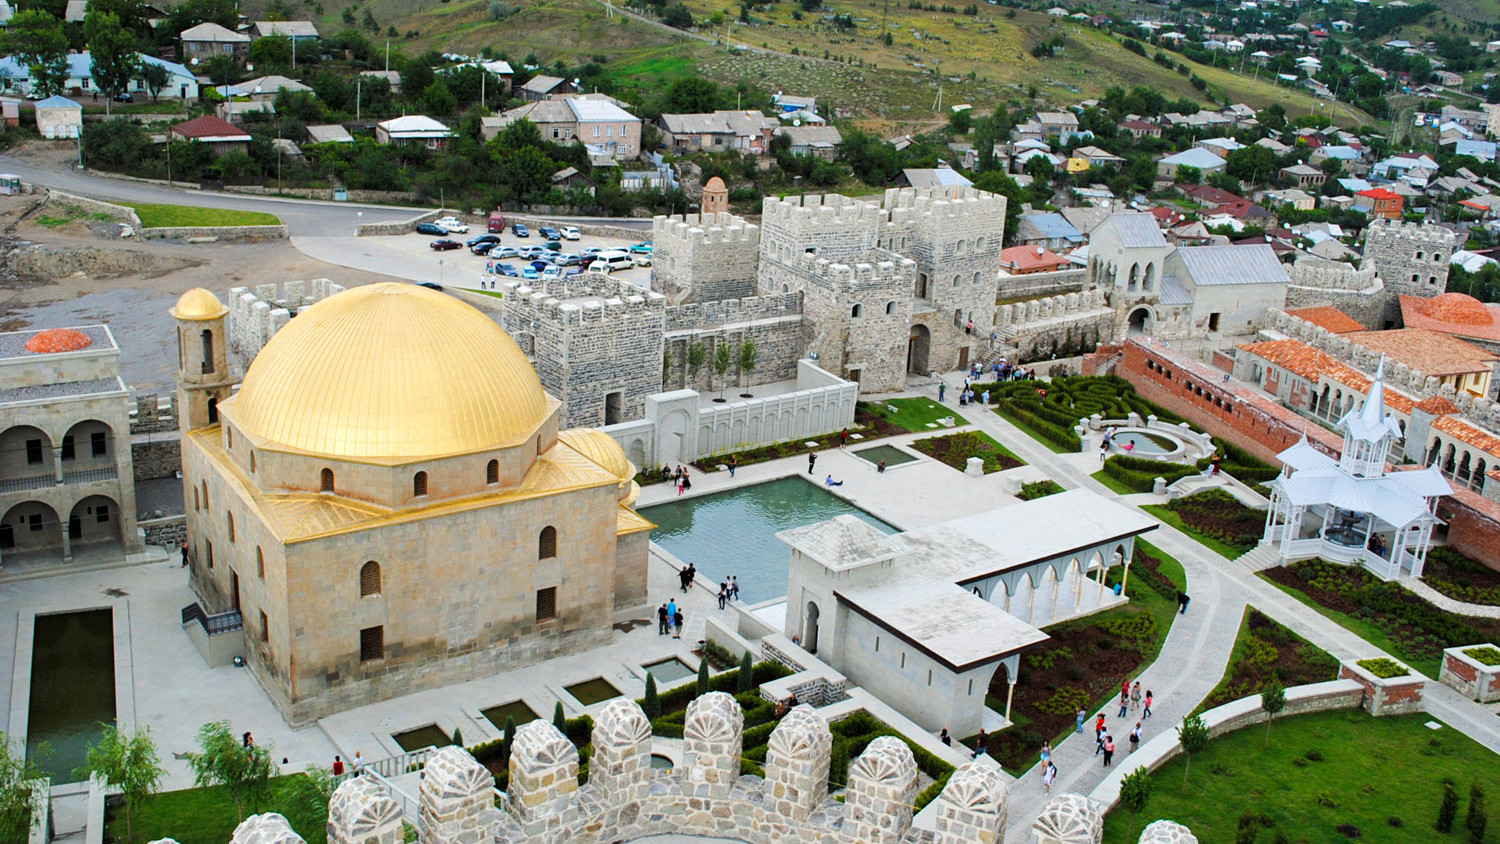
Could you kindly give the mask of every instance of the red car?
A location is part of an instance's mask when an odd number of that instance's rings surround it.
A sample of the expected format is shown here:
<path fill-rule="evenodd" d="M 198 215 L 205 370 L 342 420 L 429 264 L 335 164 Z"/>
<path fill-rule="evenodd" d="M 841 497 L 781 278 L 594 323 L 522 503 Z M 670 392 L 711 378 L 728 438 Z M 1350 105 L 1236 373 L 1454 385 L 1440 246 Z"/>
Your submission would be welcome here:
<path fill-rule="evenodd" d="M 435 251 L 443 251 L 461 249 L 463 245 L 456 240 L 441 238 L 430 242 L 429 247 Z"/>

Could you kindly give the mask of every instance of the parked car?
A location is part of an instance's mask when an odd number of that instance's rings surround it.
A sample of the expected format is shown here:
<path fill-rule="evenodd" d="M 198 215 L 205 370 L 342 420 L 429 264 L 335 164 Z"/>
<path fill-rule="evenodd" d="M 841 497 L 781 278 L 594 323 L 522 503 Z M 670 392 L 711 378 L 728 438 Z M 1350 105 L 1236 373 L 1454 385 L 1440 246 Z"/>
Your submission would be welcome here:
<path fill-rule="evenodd" d="M 512 234 L 518 237 L 529 238 L 530 236 L 530 230 L 525 224 L 515 223 L 512 226 Z"/>
<path fill-rule="evenodd" d="M 470 246 L 470 251 L 476 255 L 487 255 L 499 245 L 493 242 L 479 242 Z"/>
<path fill-rule="evenodd" d="M 648 267 L 652 266 L 652 256 L 649 254 L 637 254 L 632 256 L 634 266 L 639 267 Z"/>
<path fill-rule="evenodd" d="M 557 228 L 549 226 L 542 226 L 537 229 L 539 235 L 549 240 L 557 240 L 561 239 L 561 234 Z"/>
<path fill-rule="evenodd" d="M 529 280 L 535 280 L 539 278 L 539 272 L 535 267 L 527 265 L 521 269 L 521 278 Z"/>
<path fill-rule="evenodd" d="M 499 236 L 491 234 L 483 234 L 467 240 L 465 245 L 471 248 L 480 243 L 487 243 L 498 244 L 501 239 Z"/>
<path fill-rule="evenodd" d="M 456 217 L 448 216 L 434 221 L 435 225 L 443 228 L 448 233 L 467 233 L 470 227 Z"/>
<path fill-rule="evenodd" d="M 623 251 L 611 251 L 598 254 L 594 262 L 590 265 L 590 269 L 596 269 L 608 272 L 631 269 L 635 264 L 631 256 Z"/>
<path fill-rule="evenodd" d="M 635 254 L 645 254 L 650 255 L 653 251 L 653 243 L 648 241 L 635 244 L 629 247 L 628 252 Z"/>
<path fill-rule="evenodd" d="M 515 247 L 503 245 L 498 245 L 489 253 L 489 257 L 493 259 L 507 259 L 519 257 L 519 251 Z"/>
<path fill-rule="evenodd" d="M 529 266 L 536 270 L 538 273 L 550 266 L 546 261 L 537 260 L 530 262 Z"/>
<path fill-rule="evenodd" d="M 591 255 L 606 251 L 610 251 L 602 247 L 589 247 L 582 250 L 580 254 Z"/>
<path fill-rule="evenodd" d="M 430 282 L 418 282 L 416 286 L 420 286 L 437 291 L 441 291 L 445 288 L 438 284 Z"/>
<path fill-rule="evenodd" d="M 447 235 L 448 231 L 440 226 L 430 222 L 426 222 L 416 225 L 416 233 L 431 235 Z"/>
<path fill-rule="evenodd" d="M 580 256 L 573 254 L 559 254 L 552 260 L 557 266 L 571 267 L 579 266 L 582 262 Z"/>
<path fill-rule="evenodd" d="M 462 249 L 462 244 L 455 240 L 444 238 L 440 238 L 430 242 L 429 247 L 435 251 L 444 251 Z"/>
<path fill-rule="evenodd" d="M 114 96 L 113 98 L 115 102 L 126 103 L 132 103 L 134 99 L 132 94 L 128 92 L 123 92 Z"/>
<path fill-rule="evenodd" d="M 499 276 L 514 277 L 519 277 L 520 273 L 516 267 L 512 264 L 506 263 L 502 263 L 494 266 L 494 270 Z"/>
<path fill-rule="evenodd" d="M 489 214 L 486 227 L 488 232 L 495 233 L 500 233 L 504 231 L 505 225 L 505 221 L 504 214 L 497 210 Z"/>
<path fill-rule="evenodd" d="M 541 278 L 546 279 L 557 279 L 562 277 L 562 271 L 561 267 L 551 266 L 541 272 Z"/>
<path fill-rule="evenodd" d="M 560 251 L 562 247 L 561 241 L 554 239 L 548 241 L 545 245 L 545 249 L 549 251 L 556 252 Z"/>
<path fill-rule="evenodd" d="M 518 253 L 518 257 L 526 259 L 533 259 L 541 257 L 548 251 L 539 246 L 527 246 L 520 249 Z"/>
<path fill-rule="evenodd" d="M 572 241 L 580 239 L 580 232 L 576 227 L 568 226 L 563 226 L 560 231 L 563 239 Z"/>

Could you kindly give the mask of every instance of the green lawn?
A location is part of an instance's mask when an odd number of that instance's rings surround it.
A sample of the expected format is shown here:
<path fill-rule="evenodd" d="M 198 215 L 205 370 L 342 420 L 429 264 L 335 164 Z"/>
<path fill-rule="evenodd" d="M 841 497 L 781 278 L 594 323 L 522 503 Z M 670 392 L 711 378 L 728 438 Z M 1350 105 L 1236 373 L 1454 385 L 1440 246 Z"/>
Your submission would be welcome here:
<path fill-rule="evenodd" d="M 871 401 L 866 404 L 869 413 L 909 432 L 943 431 L 942 426 L 936 423 L 939 418 L 953 417 L 955 426 L 963 426 L 968 424 L 967 420 L 948 405 L 932 399 L 922 398 L 907 398 L 882 401 Z M 887 408 L 895 408 L 894 413 Z"/>
<path fill-rule="evenodd" d="M 181 844 L 226 844 L 240 820 L 227 788 L 221 786 L 160 793 L 136 812 L 133 821 L 134 844 L 171 837 Z M 273 811 L 283 814 L 296 832 L 309 844 L 323 844 L 326 840 L 326 805 L 321 814 L 309 810 L 308 806 L 294 797 L 295 781 L 307 779 L 301 773 L 271 780 L 266 798 L 259 807 L 246 806 L 246 815 Z M 125 842 L 126 818 L 122 807 L 108 819 L 107 835 L 117 842 Z"/>
<path fill-rule="evenodd" d="M 1014 425 L 1039 443 L 1055 453 L 1062 454 L 1070 454 L 1077 453 L 1077 450 L 1060 445 L 1041 436 L 1018 417 L 1005 411 L 997 406 L 993 411 Z"/>
<path fill-rule="evenodd" d="M 1142 505 L 1141 508 L 1155 516 L 1160 520 L 1182 532 L 1216 553 L 1230 560 L 1237 559 L 1244 551 L 1213 537 L 1202 534 L 1186 524 L 1178 513 L 1162 505 Z"/>
<path fill-rule="evenodd" d="M 198 227 L 280 225 L 281 221 L 271 213 L 172 205 L 135 203 L 123 203 L 136 210 L 144 228 L 175 227 Z"/>
<path fill-rule="evenodd" d="M 1139 491 L 1131 488 L 1101 469 L 1101 470 L 1090 475 L 1091 477 L 1107 488 L 1116 493 L 1122 495 L 1131 495 L 1138 494 Z"/>
<path fill-rule="evenodd" d="M 1349 630 L 1371 644 L 1390 654 L 1430 678 L 1438 678 L 1442 657 L 1428 659 L 1414 658 L 1400 644 L 1371 622 L 1346 613 L 1323 606 L 1301 591 L 1265 577 L 1263 573 L 1257 573 L 1265 580 L 1318 612 Z"/>
<path fill-rule="evenodd" d="M 1500 757 L 1450 727 L 1434 731 L 1422 725 L 1432 718 L 1426 714 L 1373 718 L 1358 709 L 1279 718 L 1271 728 L 1269 747 L 1263 747 L 1265 728 L 1248 728 L 1219 737 L 1192 758 L 1188 787 L 1183 789 L 1184 757 L 1171 761 L 1154 774 L 1151 800 L 1127 837 L 1128 813 L 1118 808 L 1106 818 L 1105 844 L 1133 842 L 1146 822 L 1166 817 L 1188 826 L 1199 841 L 1220 844 L 1249 840 L 1263 844 L 1276 840 L 1277 828 L 1291 841 L 1324 844 L 1350 840 L 1356 830 L 1360 840 L 1391 844 L 1468 843 L 1464 822 L 1470 784 L 1478 781 L 1488 795 L 1500 794 Z M 1455 829 L 1445 836 L 1434 831 L 1444 778 L 1452 779 L 1461 798 Z M 1252 839 L 1238 838 L 1236 828 L 1242 814 L 1261 813 L 1268 824 Z M 1494 821 L 1484 842 L 1500 841 Z"/>
<path fill-rule="evenodd" d="M 1186 578 L 1185 571 L 1181 563 L 1174 557 L 1144 539 L 1136 539 L 1135 548 L 1157 558 L 1160 562 L 1159 571 L 1172 582 L 1177 589 L 1186 591 Z"/>

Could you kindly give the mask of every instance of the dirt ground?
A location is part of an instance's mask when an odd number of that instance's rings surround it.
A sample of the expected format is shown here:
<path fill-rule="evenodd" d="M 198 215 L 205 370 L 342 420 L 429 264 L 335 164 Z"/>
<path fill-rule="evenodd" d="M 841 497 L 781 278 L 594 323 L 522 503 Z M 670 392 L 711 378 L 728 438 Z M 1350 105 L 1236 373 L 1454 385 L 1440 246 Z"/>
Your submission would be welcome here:
<path fill-rule="evenodd" d="M 4 266 L 0 271 L 0 331 L 108 322 L 120 347 L 123 376 L 130 387 L 147 392 L 172 389 L 175 358 L 172 321 L 168 311 L 179 295 L 192 287 L 204 287 L 224 298 L 231 287 L 325 277 L 349 286 L 389 279 L 382 275 L 327 264 L 305 256 L 284 240 L 244 244 L 188 244 L 183 242 L 120 240 L 116 224 L 87 216 L 59 224 L 69 216 L 50 207 L 34 210 L 40 196 L 0 197 L 0 229 L 3 233 Z M 51 227 L 38 222 L 47 217 Z"/>

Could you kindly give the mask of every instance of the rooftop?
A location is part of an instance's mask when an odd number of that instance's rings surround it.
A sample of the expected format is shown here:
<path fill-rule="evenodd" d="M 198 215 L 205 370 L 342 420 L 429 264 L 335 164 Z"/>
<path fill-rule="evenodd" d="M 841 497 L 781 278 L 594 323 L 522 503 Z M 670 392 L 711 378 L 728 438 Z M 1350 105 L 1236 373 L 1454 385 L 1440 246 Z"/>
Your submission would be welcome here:
<path fill-rule="evenodd" d="M 226 43 L 247 43 L 251 41 L 250 35 L 236 32 L 214 23 L 206 22 L 181 31 L 179 38 L 183 41 Z"/>
<path fill-rule="evenodd" d="M 896 635 L 952 670 L 962 671 L 999 660 L 1009 654 L 1046 640 L 1046 634 L 991 603 L 954 584 L 928 581 L 902 581 L 872 588 L 834 591 L 838 600 L 872 622 Z"/>
<path fill-rule="evenodd" d="M 1290 315 L 1324 328 L 1336 334 L 1344 334 L 1352 332 L 1361 332 L 1367 330 L 1364 326 L 1339 308 L 1331 306 L 1319 306 L 1286 311 Z"/>
<path fill-rule="evenodd" d="M 1460 293 L 1448 293 L 1431 298 L 1403 295 L 1399 297 L 1404 325 L 1413 328 L 1423 328 L 1472 339 L 1500 342 L 1500 304 L 1484 303 Z"/>
<path fill-rule="evenodd" d="M 0 333 L 0 360 L 19 358 L 33 358 L 48 354 L 57 353 L 57 349 L 38 348 L 40 338 L 55 336 L 61 331 L 75 332 L 82 335 L 90 341 L 89 345 L 76 348 L 67 348 L 59 351 L 81 351 L 86 348 L 91 351 L 116 351 L 117 347 L 111 334 L 107 327 L 102 325 L 73 326 L 65 329 L 54 328 Z"/>
<path fill-rule="evenodd" d="M 1480 372 L 1489 373 L 1498 359 L 1495 354 L 1443 332 L 1419 328 L 1403 328 L 1394 330 L 1361 332 L 1346 335 L 1352 342 L 1386 355 L 1392 359 L 1427 375 L 1440 377 Z"/>
<path fill-rule="evenodd" d="M 1193 283 L 1199 286 L 1211 286 L 1239 284 L 1289 283 L 1289 277 L 1270 246 L 1265 244 L 1247 245 L 1180 247 L 1175 254 L 1191 274 Z"/>
<path fill-rule="evenodd" d="M 115 376 L 110 378 L 22 386 L 0 390 L 0 405 L 16 404 L 114 394 L 128 392 L 122 378 Z"/>
<path fill-rule="evenodd" d="M 211 115 L 205 115 L 185 122 L 173 125 L 171 129 L 173 134 L 190 139 L 210 141 L 247 141 L 251 139 L 244 130 L 218 117 Z"/>
<path fill-rule="evenodd" d="M 1123 248 L 1148 248 L 1164 246 L 1166 242 L 1155 217 L 1150 214 L 1131 212 L 1110 215 L 1107 223 L 1113 226 L 1119 237 Z"/>

